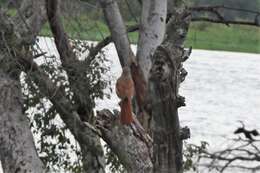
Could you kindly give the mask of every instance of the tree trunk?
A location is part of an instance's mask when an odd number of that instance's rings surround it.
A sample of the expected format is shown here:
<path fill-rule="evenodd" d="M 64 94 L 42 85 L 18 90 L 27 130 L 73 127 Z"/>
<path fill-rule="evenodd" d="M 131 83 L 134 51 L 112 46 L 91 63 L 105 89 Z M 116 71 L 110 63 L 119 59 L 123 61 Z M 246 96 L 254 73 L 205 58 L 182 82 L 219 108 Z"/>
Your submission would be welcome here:
<path fill-rule="evenodd" d="M 163 40 L 165 32 L 165 28 L 167 9 L 167 0 L 143 0 L 142 6 L 141 22 L 139 31 L 140 35 L 139 42 L 138 40 L 137 60 L 144 74 L 146 81 L 148 81 L 148 79 L 149 71 L 151 67 L 151 59 L 154 52 L 156 50 L 157 46 L 161 44 Z"/>
<path fill-rule="evenodd" d="M 128 133 L 120 134 L 113 131 L 114 126 L 108 129 L 103 127 L 109 123 L 103 123 L 101 130 L 103 137 L 122 162 L 128 172 L 134 172 L 138 169 L 132 169 L 131 165 L 135 165 L 134 168 L 138 168 L 145 162 L 137 163 L 130 162 L 135 158 L 143 158 L 151 148 L 152 157 L 150 158 L 153 163 L 153 173 L 161 172 L 166 173 L 179 173 L 183 172 L 182 163 L 182 138 L 178 114 L 178 108 L 185 105 L 184 100 L 178 93 L 179 85 L 184 79 L 187 74 L 181 63 L 186 60 L 189 55 L 189 50 L 188 52 L 183 49 L 183 45 L 189 24 L 189 14 L 185 14 L 185 9 L 182 0 L 172 0 L 170 9 L 173 17 L 167 25 L 167 31 L 165 35 L 167 1 L 148 0 L 144 0 L 142 4 L 143 8 L 141 20 L 141 24 L 139 27 L 140 36 L 138 44 L 137 57 L 138 62 L 137 66 L 141 68 L 144 76 L 144 82 L 138 84 L 144 84 L 143 89 L 136 93 L 137 97 L 141 92 L 142 100 L 142 105 L 137 105 L 142 109 L 137 116 L 139 116 L 145 129 L 149 132 L 153 139 L 153 147 L 144 145 L 144 150 L 135 150 L 134 154 L 129 155 L 129 148 L 133 149 L 140 145 L 141 139 L 134 142 L 129 141 L 126 143 L 116 139 L 133 139 Z M 125 33 L 122 20 L 114 20 L 119 19 L 120 14 L 117 8 L 114 1 L 102 0 L 102 5 L 112 36 L 114 42 L 118 51 L 120 62 L 128 57 L 128 54 L 122 54 L 122 50 L 117 48 L 124 46 L 128 49 L 128 41 L 118 41 L 128 39 L 119 39 L 123 36 L 117 37 L 116 33 Z M 112 14 L 118 17 L 109 18 L 108 11 L 111 11 L 113 9 L 117 12 Z M 127 127 L 116 131 L 130 131 Z M 132 68 L 133 79 L 135 76 L 135 69 Z M 117 28 L 122 28 L 122 32 L 118 32 Z M 115 146 L 122 146 L 122 147 L 115 148 Z M 116 28 L 117 24 L 121 26 Z M 148 91 L 146 88 L 148 82 Z M 134 79 L 135 85 L 138 87 Z M 110 10 L 107 9 L 113 6 Z"/>
<path fill-rule="evenodd" d="M 48 97 L 50 93 L 50 99 L 78 142 L 81 144 L 82 152 L 86 153 L 90 152 L 94 155 L 103 155 L 102 151 L 97 144 L 96 135 L 100 135 L 109 145 L 124 165 L 128 172 L 165 172 L 182 173 L 182 140 L 178 116 L 178 107 L 184 105 L 184 99 L 178 95 L 179 84 L 183 81 L 187 73 L 182 66 L 182 62 L 186 59 L 187 52 L 182 47 L 186 35 L 189 21 L 183 7 L 176 7 L 173 11 L 173 17 L 167 25 L 167 33 L 162 45 L 161 43 L 164 37 L 166 9 L 166 1 L 157 6 L 155 0 L 147 1 L 149 7 L 147 11 L 151 18 L 143 18 L 149 22 L 143 22 L 146 26 L 150 25 L 151 28 L 141 29 L 141 36 L 143 33 L 143 43 L 137 47 L 141 52 L 142 46 L 148 46 L 143 50 L 146 55 L 139 57 L 153 65 L 151 69 L 145 63 L 142 65 L 136 64 L 135 59 L 130 47 L 125 28 L 117 6 L 115 1 L 100 0 L 106 16 L 112 36 L 114 42 L 118 51 L 122 66 L 129 65 L 145 69 L 145 77 L 149 82 L 148 104 L 144 103 L 144 96 L 142 100 L 143 106 L 152 119 L 152 132 L 153 142 L 137 121 L 129 126 L 118 125 L 112 113 L 104 113 L 102 116 L 98 115 L 97 126 L 100 132 L 93 131 L 81 121 L 75 109 L 64 96 L 63 91 L 58 91 L 51 81 L 45 80 L 45 76 L 37 66 L 29 61 L 25 63 L 30 71 L 32 69 L 32 76 L 42 92 Z M 10 43 L 14 43 L 18 36 L 13 34 L 12 30 L 4 27 L 5 35 L 7 39 L 2 42 L 1 46 L 6 47 L 2 54 L 5 55 L 11 54 L 7 60 L 9 66 L 0 66 L 11 79 L 18 82 L 18 75 L 20 71 L 17 67 L 12 58 L 12 52 L 8 51 L 11 45 L 14 47 L 15 55 L 20 55 L 19 42 L 14 46 Z M 92 162 L 88 162 L 102 171 L 102 158 L 98 157 Z M 22 41 L 30 44 L 33 39 L 33 35 Z M 144 90 L 137 90 L 137 95 L 145 96 Z M 109 18 L 108 11 L 112 11 L 115 18 Z M 91 165 L 84 169 L 93 172 Z M 137 88 L 139 86 L 135 77 L 139 75 L 133 75 Z M 26 35 L 26 32 L 21 31 L 19 35 Z M 23 58 L 13 57 L 20 62 Z M 137 72 L 132 68 L 132 75 Z M 121 27 L 116 28 L 117 24 Z M 119 37 L 115 36 L 119 33 Z M 32 142 L 32 139 L 27 140 Z M 26 71 L 26 65 L 24 70 Z M 156 49 L 159 44 L 160 46 Z"/>
<path fill-rule="evenodd" d="M 168 50 L 161 46 L 157 48 L 157 49 L 154 55 L 153 60 L 151 72 L 150 71 L 151 77 L 149 83 L 149 94 L 152 99 L 151 103 L 152 121 L 151 129 L 154 142 L 153 149 L 154 168 L 154 172 L 173 173 L 177 173 L 181 172 L 182 168 L 182 142 L 180 138 L 180 128 L 178 114 L 178 87 L 177 83 L 178 77 L 178 63 L 174 60 L 171 55 L 165 52 Z"/>
<path fill-rule="evenodd" d="M 151 119 L 151 115 L 147 109 L 146 110 L 147 98 L 148 93 L 147 86 L 149 77 L 149 73 L 151 66 L 151 62 L 153 54 L 157 47 L 162 43 L 165 34 L 167 7 L 167 0 L 144 0 L 142 4 L 142 9 L 141 20 L 139 28 L 139 36 L 137 52 L 137 59 L 139 67 L 140 67 L 144 77 L 145 85 L 143 92 L 143 101 L 141 106 L 139 103 L 137 110 L 138 114 L 138 118 L 142 125 L 149 134 L 151 132 L 150 125 Z M 138 99 L 138 94 L 137 97 Z"/>
<path fill-rule="evenodd" d="M 185 106 L 185 102 L 184 97 L 180 96 L 178 92 L 180 83 L 183 82 L 187 73 L 182 64 L 190 55 L 191 50 L 184 50 L 183 46 L 185 38 L 187 34 L 190 21 L 190 14 L 186 10 L 182 2 L 180 6 L 175 4 L 172 17 L 167 26 L 167 30 L 165 39 L 161 45 L 156 50 L 152 59 L 152 67 L 150 71 L 149 86 L 149 97 L 151 101 L 150 107 L 152 116 L 152 121 L 151 125 L 152 129 L 152 135 L 154 142 L 153 148 L 154 172 L 173 173 L 179 173 L 183 172 L 182 147 L 182 141 L 183 139 L 180 132 L 180 124 L 178 114 L 178 108 L 181 106 Z"/>
<path fill-rule="evenodd" d="M 0 153 L 2 165 L 4 172 L 8 173 L 15 172 L 45 172 L 44 167 L 42 163 L 37 154 L 36 149 L 34 145 L 33 138 L 29 127 L 29 123 L 26 116 L 22 112 L 22 101 L 21 88 L 18 81 L 11 78 L 0 69 Z"/>
<path fill-rule="evenodd" d="M 20 65 L 17 57 L 24 55 L 25 52 L 20 50 L 35 41 L 35 36 L 37 35 L 45 20 L 42 7 L 42 0 L 36 1 L 32 5 L 30 0 L 24 0 L 19 15 L 18 15 L 12 19 L 8 18 L 0 9 L 0 29 L 1 35 L 0 48 L 0 153 L 2 165 L 4 172 L 45 172 L 44 166 L 37 154 L 32 135 L 29 127 L 29 123 L 26 116 L 22 113 L 22 97 L 19 77 L 21 70 Z M 29 24 L 33 24 L 33 30 L 28 31 L 28 26 L 24 23 L 25 21 Z M 28 16 L 22 16 L 25 12 L 28 13 L 28 9 L 34 11 Z M 25 20 L 21 23 L 21 16 Z"/>

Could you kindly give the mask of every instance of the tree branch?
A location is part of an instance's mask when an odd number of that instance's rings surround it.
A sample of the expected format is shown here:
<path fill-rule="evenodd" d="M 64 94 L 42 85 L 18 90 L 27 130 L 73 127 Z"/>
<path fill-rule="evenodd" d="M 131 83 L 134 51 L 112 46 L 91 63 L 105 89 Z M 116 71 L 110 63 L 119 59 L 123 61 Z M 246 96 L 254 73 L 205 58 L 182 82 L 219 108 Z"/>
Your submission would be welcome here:
<path fill-rule="evenodd" d="M 222 21 L 224 20 L 214 19 L 213 19 L 205 17 L 193 17 L 192 20 L 194 22 L 198 22 L 202 21 L 216 23 L 227 24 L 225 25 L 231 24 L 242 25 L 246 25 L 260 27 L 260 24 L 254 21 L 240 21 L 226 20 Z"/>
<path fill-rule="evenodd" d="M 115 110 L 114 114 L 108 110 L 105 109 L 97 112 L 97 128 L 102 132 L 102 137 L 110 147 L 117 155 L 119 159 L 124 166 L 128 172 L 139 172 L 152 173 L 152 162 L 151 158 L 152 154 L 152 142 L 150 137 L 148 136 L 138 123 L 138 122 L 135 118 L 135 123 L 131 124 L 130 126 L 122 125 L 118 120 L 119 113 Z"/>
<path fill-rule="evenodd" d="M 192 12 L 205 12 L 213 14 L 217 17 L 216 18 L 204 17 L 192 17 L 192 21 L 203 21 L 215 23 L 222 23 L 227 25 L 232 24 L 247 25 L 260 27 L 260 12 L 256 11 L 243 9 L 230 7 L 222 6 L 199 6 L 197 7 L 191 7 L 188 9 Z M 255 15 L 254 19 L 250 21 L 236 20 L 228 20 L 224 18 L 219 11 L 219 10 L 223 10 L 223 9 L 236 11 L 250 13 Z"/>
<path fill-rule="evenodd" d="M 149 69 L 150 71 L 151 65 L 151 58 L 155 50 L 162 42 L 164 38 L 165 34 L 166 21 L 167 7 L 167 0 L 159 0 L 161 1 L 153 0 L 143 0 L 142 3 L 142 10 L 140 28 L 142 29 L 138 32 L 140 36 L 138 41 L 137 58 L 138 64 L 143 67 L 142 68 L 146 82 L 148 81 Z"/>
<path fill-rule="evenodd" d="M 124 25 L 116 3 L 115 1 L 101 1 L 106 18 L 111 31 L 111 37 L 107 39 L 103 42 L 97 45 L 97 46 L 93 53 L 92 51 L 89 56 L 92 56 L 96 54 L 98 49 L 103 46 L 107 44 L 110 40 L 112 38 L 115 43 L 119 56 L 120 61 L 122 66 L 131 65 L 134 57 L 134 55 L 130 47 L 130 45 Z M 117 151 L 120 150 L 120 153 L 126 151 L 127 158 L 126 156 L 121 159 L 126 163 L 130 162 L 132 163 L 124 166 L 129 170 L 136 170 L 128 172 L 136 172 L 142 170 L 151 170 L 151 162 L 147 161 L 144 165 L 140 165 L 141 163 L 137 162 L 140 158 L 147 159 L 147 158 L 141 155 L 141 150 L 145 148 L 139 148 L 137 153 L 133 153 L 138 147 L 143 146 L 138 144 L 143 143 L 140 139 L 134 138 L 133 133 L 128 141 L 132 141 L 132 147 L 128 144 L 125 146 L 121 144 L 122 136 L 119 138 L 113 138 L 112 140 L 113 135 L 119 136 L 117 132 L 124 132 L 131 133 L 128 128 L 123 127 L 115 132 L 112 136 L 107 137 L 108 133 L 105 133 L 104 128 L 108 125 L 108 121 L 107 123 L 97 126 L 101 129 L 102 136 L 108 143 L 111 148 Z M 75 56 L 69 51 L 70 49 L 69 45 L 65 47 L 61 44 L 68 44 L 68 42 L 63 30 L 61 23 L 57 17 L 58 16 L 54 5 L 57 5 L 55 1 L 49 1 L 49 6 L 47 3 L 48 11 L 47 9 L 50 24 L 54 35 L 56 44 L 61 56 L 61 60 L 65 67 L 67 62 L 71 56 Z M 65 106 L 65 99 L 61 102 L 64 103 L 60 111 L 64 109 L 68 103 L 67 102 Z M 72 110 L 68 110 L 72 115 L 76 116 L 76 112 Z M 77 121 L 77 125 L 80 129 L 83 126 Z M 129 31 L 133 31 L 137 27 L 129 28 Z M 54 95 L 54 100 L 51 101 L 55 103 L 57 98 Z M 84 142 L 79 140 L 80 139 L 76 137 L 79 143 Z M 86 140 L 89 135 L 85 132 Z M 113 141 L 113 143 L 109 143 L 109 139 Z M 99 153 L 94 150 L 93 153 Z M 92 148 L 95 146 L 87 146 Z M 133 148 L 133 151 L 128 150 Z M 72 131 L 73 127 L 70 127 Z M 135 158 L 132 157 L 135 154 Z M 134 79 L 136 85 L 136 80 Z M 66 113 L 65 111 L 61 113 Z M 99 122 L 103 121 L 101 119 Z M 90 137 L 93 138 L 93 135 Z M 136 70 L 132 72 L 136 72 Z M 66 124 L 69 122 L 68 120 Z M 122 148 L 118 146 L 124 147 Z M 66 48 L 66 50 L 63 49 Z M 133 143 L 136 142 L 136 144 Z"/>
<path fill-rule="evenodd" d="M 55 107 L 61 118 L 75 138 L 79 143 L 83 154 L 90 153 L 94 156 L 95 159 L 87 159 L 83 160 L 84 168 L 86 170 L 92 170 L 97 169 L 102 172 L 104 172 L 104 169 L 103 150 L 100 146 L 99 140 L 96 133 L 80 119 L 79 115 L 76 110 L 77 110 L 66 97 L 65 91 L 54 84 L 50 79 L 41 69 L 36 63 L 31 60 L 27 58 L 22 57 L 18 59 L 18 60 L 24 68 L 25 72 L 28 72 L 38 87 L 41 92 L 46 95 L 46 96 L 51 102 Z M 86 165 L 89 168 L 85 168 Z M 97 168 L 93 167 L 97 166 Z"/>
<path fill-rule="evenodd" d="M 82 81 L 81 77 L 84 72 L 80 70 L 79 71 L 81 64 L 73 51 L 73 50 L 68 39 L 63 27 L 58 8 L 59 2 L 58 0 L 46 0 L 46 4 L 47 14 L 51 30 L 53 34 L 55 42 L 55 44 L 59 53 L 61 62 L 63 67 L 67 74 L 69 83 L 70 83 L 70 87 L 73 93 L 73 98 L 79 110 L 80 108 L 82 113 L 81 115 L 80 113 L 80 118 L 85 121 L 89 121 L 89 120 L 92 116 L 92 107 L 89 105 L 92 105 L 89 100 L 88 95 L 84 94 L 84 88 L 80 87 L 82 83 L 80 84 Z"/>
<path fill-rule="evenodd" d="M 259 22 L 256 21 L 258 20 L 250 21 L 241 21 L 227 20 L 223 18 L 219 11 L 216 11 L 221 8 L 233 10 L 238 10 L 243 12 L 247 12 L 251 13 L 256 14 L 256 18 L 259 18 L 260 12 L 255 11 L 228 7 L 220 6 L 199 6 L 197 7 L 193 7 L 187 8 L 193 12 L 201 12 L 205 11 L 215 13 L 219 16 L 218 19 L 213 19 L 205 17 L 192 17 L 191 21 L 194 22 L 204 21 L 209 22 L 215 23 L 230 24 L 246 25 L 255 26 L 259 26 Z M 96 45 L 90 52 L 88 58 L 93 57 L 93 58 L 97 55 L 100 50 L 106 46 L 111 42 L 112 42 L 112 38 L 113 37 L 109 36 L 107 37 Z M 127 28 L 127 32 L 134 32 L 138 30 L 139 30 L 139 25 L 134 25 Z M 168 17 L 169 17 L 173 14 L 169 13 L 168 12 Z"/>
<path fill-rule="evenodd" d="M 260 163 L 260 151 L 258 146 L 260 141 L 258 140 L 247 139 L 243 139 L 239 137 L 238 139 L 233 139 L 234 143 L 233 146 L 227 148 L 220 151 L 214 152 L 210 152 L 205 149 L 201 150 L 201 155 L 198 157 L 211 161 L 210 164 L 202 164 L 202 166 L 211 167 L 209 168 L 219 169 L 219 172 L 223 172 L 227 169 L 232 167 L 233 168 L 248 169 L 246 170 L 251 171 L 253 172 L 260 169 L 260 166 L 255 165 Z M 248 162 L 254 162 L 257 164 L 248 165 Z M 244 129 L 248 132 L 254 132 L 252 131 L 251 131 Z M 196 147 L 198 146 L 193 145 Z"/>
<path fill-rule="evenodd" d="M 126 168 L 130 172 L 145 172 L 149 173 L 152 169 L 151 157 L 151 140 L 144 131 L 140 131 L 140 126 L 137 125 L 136 119 L 135 122 L 131 127 L 122 125 L 118 121 L 118 113 L 112 114 L 110 111 L 104 110 L 97 113 L 97 119 L 96 124 L 97 130 L 92 126 L 81 121 L 77 113 L 66 98 L 64 92 L 60 89 L 55 86 L 44 74 L 40 72 L 40 68 L 36 64 L 32 62 L 28 62 L 27 59 L 23 59 L 22 64 L 23 62 L 24 66 L 31 70 L 31 75 L 36 77 L 35 82 L 39 87 L 42 92 L 44 92 L 55 106 L 62 119 L 66 124 L 76 139 L 81 145 L 84 144 L 93 152 L 102 152 L 96 149 L 94 141 L 91 141 L 93 134 L 101 136 L 109 145 L 118 156 Z"/>
<path fill-rule="evenodd" d="M 126 28 L 125 26 L 116 1 L 114 0 L 99 0 L 100 3 L 107 23 L 110 30 L 112 39 L 115 44 L 121 65 L 122 67 L 126 66 L 130 66 L 131 64 L 134 60 L 134 55 L 130 47 L 130 43 L 127 34 Z"/>
<path fill-rule="evenodd" d="M 77 106 L 73 108 L 66 107 L 71 103 L 68 102 L 60 108 L 57 104 L 57 100 L 52 97 L 51 100 L 54 104 L 60 111 L 61 116 L 64 121 L 69 128 L 76 139 L 80 144 L 83 157 L 83 167 L 86 172 L 105 172 L 104 167 L 104 156 L 102 148 L 100 143 L 99 138 L 93 131 L 85 130 L 85 134 L 84 140 L 80 139 L 84 136 L 79 132 L 74 132 L 79 127 L 86 128 L 86 124 L 84 125 L 82 121 L 89 121 L 92 116 L 93 110 L 93 105 L 92 107 L 90 96 L 85 94 L 84 91 L 89 88 L 83 88 L 85 87 L 82 82 L 81 75 L 83 77 L 84 71 L 79 70 L 82 68 L 79 68 L 81 64 L 73 51 L 66 34 L 62 25 L 58 8 L 59 0 L 46 0 L 46 6 L 48 18 L 58 52 L 59 52 L 61 61 L 63 67 L 67 73 L 69 82 L 73 93 L 74 100 Z M 75 120 L 73 121 L 66 121 L 68 117 L 67 111 L 69 111 L 70 116 Z M 78 127 L 71 127 L 71 124 Z M 63 103 L 65 103 L 65 98 L 63 98 Z M 78 109 L 76 113 L 74 108 Z M 67 108 L 67 110 L 62 110 Z M 71 123 L 74 122 L 75 124 Z"/>
<path fill-rule="evenodd" d="M 253 14 L 260 15 L 260 12 L 258 11 L 250 10 L 239 8 L 229 7 L 222 5 L 218 5 L 216 6 L 204 6 L 190 7 L 188 8 L 192 11 L 207 11 L 211 12 L 213 11 L 214 13 L 214 10 L 225 9 L 236 11 L 251 13 Z"/>

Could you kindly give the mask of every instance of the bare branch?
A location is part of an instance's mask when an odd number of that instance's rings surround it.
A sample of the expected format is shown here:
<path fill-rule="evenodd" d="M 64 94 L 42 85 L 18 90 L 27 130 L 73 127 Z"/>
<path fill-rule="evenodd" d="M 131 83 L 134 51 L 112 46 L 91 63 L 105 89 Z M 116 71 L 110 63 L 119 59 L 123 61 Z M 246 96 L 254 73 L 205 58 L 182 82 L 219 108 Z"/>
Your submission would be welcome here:
<path fill-rule="evenodd" d="M 121 65 L 122 67 L 125 66 L 130 66 L 131 62 L 135 61 L 134 60 L 134 55 L 130 47 L 130 43 L 127 34 L 126 28 L 125 26 L 116 1 L 114 0 L 99 0 L 100 4 L 101 4 L 106 21 L 110 30 L 112 39 L 115 44 Z"/>
<path fill-rule="evenodd" d="M 255 22 L 251 21 L 253 22 L 247 21 L 241 21 L 225 20 L 226 21 L 216 19 L 212 19 L 204 17 L 199 17 L 195 18 L 192 18 L 193 23 L 194 22 L 198 22 L 202 21 L 216 23 L 227 24 L 225 25 L 230 24 L 244 25 L 255 26 L 259 27 L 260 25 L 254 21 Z"/>
<path fill-rule="evenodd" d="M 256 15 L 260 15 L 260 12 L 258 11 L 244 9 L 231 7 L 228 7 L 221 5 L 217 6 L 201 6 L 193 7 L 189 7 L 189 10 L 194 11 L 192 12 L 197 11 L 197 12 L 204 11 L 211 12 L 215 13 L 216 11 L 214 10 L 219 10 L 224 9 L 236 11 L 251 13 Z"/>
<path fill-rule="evenodd" d="M 220 23 L 228 25 L 231 24 L 247 25 L 260 27 L 260 22 L 259 15 L 260 17 L 260 12 L 251 10 L 242 9 L 230 7 L 222 6 L 200 6 L 198 7 L 190 7 L 189 10 L 191 10 L 193 12 L 205 12 L 213 14 L 217 17 L 216 18 L 210 17 L 192 17 L 192 21 L 196 22 L 197 21 L 203 21 L 215 23 Z M 249 13 L 253 14 L 256 16 L 251 20 L 247 21 L 241 20 L 231 20 L 225 19 L 225 17 L 220 14 L 219 10 L 224 10 L 222 9 L 237 11 Z"/>
<path fill-rule="evenodd" d="M 212 161 L 208 164 L 201 164 L 201 166 L 205 166 L 216 169 L 219 169 L 219 172 L 224 172 L 226 169 L 231 168 L 246 169 L 253 172 L 260 169 L 260 151 L 258 146 L 260 141 L 259 140 L 245 139 L 239 138 L 237 139 L 233 139 L 234 143 L 233 146 L 226 148 L 226 149 L 215 152 L 210 152 L 205 149 L 201 150 L 202 154 L 201 153 L 200 158 L 201 158 Z M 252 132 L 256 130 L 251 131 L 247 130 L 246 130 L 248 132 Z M 247 164 L 250 162 L 255 162 L 251 164 Z"/>

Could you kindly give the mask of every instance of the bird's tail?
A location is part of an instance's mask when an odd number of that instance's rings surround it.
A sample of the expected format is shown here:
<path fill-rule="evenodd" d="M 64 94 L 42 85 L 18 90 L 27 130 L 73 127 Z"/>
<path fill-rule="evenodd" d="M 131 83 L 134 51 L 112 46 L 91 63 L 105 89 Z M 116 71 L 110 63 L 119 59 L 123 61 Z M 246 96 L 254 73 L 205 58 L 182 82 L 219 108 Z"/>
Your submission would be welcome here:
<path fill-rule="evenodd" d="M 133 118 L 132 113 L 131 100 L 129 99 L 125 99 L 123 100 L 122 100 L 120 105 L 121 107 L 120 119 L 122 124 L 129 124 L 133 122 L 134 121 Z"/>

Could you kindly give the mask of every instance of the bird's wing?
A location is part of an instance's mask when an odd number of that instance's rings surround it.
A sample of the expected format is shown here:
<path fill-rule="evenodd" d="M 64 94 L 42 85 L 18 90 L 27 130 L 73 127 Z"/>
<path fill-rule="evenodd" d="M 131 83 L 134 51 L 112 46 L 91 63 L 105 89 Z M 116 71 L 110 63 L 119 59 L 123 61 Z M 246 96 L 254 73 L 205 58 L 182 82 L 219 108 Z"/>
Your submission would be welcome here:
<path fill-rule="evenodd" d="M 119 98 L 123 99 L 126 97 L 125 90 L 126 90 L 125 87 L 124 81 L 123 83 L 119 78 L 116 83 L 116 93 Z"/>

